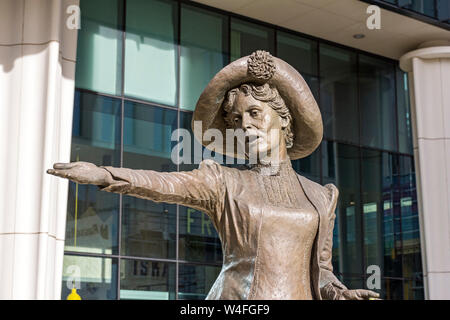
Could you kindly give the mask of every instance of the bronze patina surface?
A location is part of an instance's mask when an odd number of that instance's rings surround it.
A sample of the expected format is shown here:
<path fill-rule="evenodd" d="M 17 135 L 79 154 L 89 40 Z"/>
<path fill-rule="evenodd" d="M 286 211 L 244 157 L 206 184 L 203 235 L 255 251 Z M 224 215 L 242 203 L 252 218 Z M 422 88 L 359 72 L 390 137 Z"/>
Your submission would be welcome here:
<path fill-rule="evenodd" d="M 212 160 L 203 160 L 198 169 L 182 172 L 161 172 L 109 167 L 99 167 L 89 162 L 57 163 L 48 173 L 80 183 L 97 185 L 104 191 L 125 194 L 149 200 L 183 205 L 205 212 L 210 218 L 220 237 L 224 256 L 222 269 L 206 299 L 362 299 L 377 298 L 378 294 L 368 290 L 349 290 L 333 275 L 332 258 L 332 241 L 338 190 L 333 184 L 322 186 L 297 174 L 291 166 L 291 160 L 305 157 L 312 153 L 321 142 L 323 129 L 320 112 L 314 97 L 300 74 L 285 62 L 263 51 L 258 51 L 228 65 L 213 78 L 200 97 L 192 121 L 203 121 L 202 133 L 211 128 L 219 129 L 226 137 L 225 128 L 242 129 L 255 139 L 245 142 L 246 154 L 264 149 L 270 158 L 258 158 L 257 164 L 235 168 L 225 167 Z M 282 133 L 274 138 L 266 133 L 275 129 Z M 210 141 L 203 141 L 203 135 L 196 136 L 206 147 Z"/>

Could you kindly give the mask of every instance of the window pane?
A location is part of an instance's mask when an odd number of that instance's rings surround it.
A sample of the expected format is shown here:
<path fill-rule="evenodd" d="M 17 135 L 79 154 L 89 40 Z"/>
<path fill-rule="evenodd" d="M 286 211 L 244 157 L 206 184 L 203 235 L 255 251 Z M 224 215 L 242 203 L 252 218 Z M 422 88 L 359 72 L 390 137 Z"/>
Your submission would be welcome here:
<path fill-rule="evenodd" d="M 362 265 L 362 245 L 360 201 L 359 149 L 355 147 L 326 141 L 322 150 L 323 164 L 324 184 L 329 183 L 335 184 L 339 190 L 339 198 L 336 213 L 338 222 L 335 226 L 335 232 L 339 231 L 339 241 L 334 241 L 333 253 L 334 273 L 342 273 L 344 283 L 350 288 L 363 288 L 363 283 L 364 275 Z"/>
<path fill-rule="evenodd" d="M 175 300 L 175 264 L 155 261 L 135 260 L 122 259 L 121 262 L 120 300 Z"/>
<path fill-rule="evenodd" d="M 204 88 L 217 72 L 224 67 L 228 60 L 228 28 L 227 23 L 228 19 L 224 16 L 192 7 L 183 4 L 181 11 L 181 45 L 180 68 L 180 107 L 185 109 L 194 110 L 197 101 Z"/>
<path fill-rule="evenodd" d="M 408 5 L 405 6 L 405 8 L 412 10 L 417 12 L 431 17 L 435 17 L 435 1 L 431 0 L 410 0 Z"/>
<path fill-rule="evenodd" d="M 362 199 L 364 243 L 364 252 L 365 260 L 364 271 L 369 266 L 375 265 L 379 267 L 382 273 L 384 269 L 382 257 L 386 254 L 384 251 L 382 231 L 383 223 L 387 223 L 390 219 L 389 215 L 392 207 L 391 188 L 390 182 L 392 182 L 389 158 L 388 154 L 372 150 L 362 149 Z M 383 174 L 383 170 L 386 165 L 386 178 Z M 387 192 L 383 195 L 383 189 Z M 386 189 L 382 188 L 385 184 Z"/>
<path fill-rule="evenodd" d="M 450 23 L 450 1 L 446 0 L 437 0 L 436 6 L 437 12 L 437 18 L 441 21 L 445 22 L 446 23 Z"/>
<path fill-rule="evenodd" d="M 403 282 L 405 282 L 401 279 L 395 278 L 383 278 L 381 282 L 382 287 L 387 288 L 385 294 L 382 299 L 385 300 L 403 300 L 403 296 L 402 292 Z"/>
<path fill-rule="evenodd" d="M 117 249 L 119 202 L 119 196 L 115 194 L 99 191 L 97 186 L 77 185 L 70 181 L 67 210 L 65 245 L 65 250 L 70 251 L 94 253 L 107 254 L 117 254 Z"/>
<path fill-rule="evenodd" d="M 81 28 L 78 32 L 76 74 L 76 87 L 80 88 L 89 89 L 98 92 L 120 95 L 121 89 L 122 47 L 122 33 L 121 28 L 122 18 L 119 6 L 122 1 L 116 0 L 80 0 L 81 18 Z"/>
<path fill-rule="evenodd" d="M 65 250 L 107 254 L 116 253 L 118 230 L 117 226 L 119 207 L 119 195 L 99 191 L 97 186 L 80 185 L 70 182 L 68 199 Z M 99 166 L 120 166 L 120 135 L 121 131 L 120 110 L 120 100 L 77 91 L 75 92 L 71 162 L 78 161 L 84 161 L 91 162 Z"/>
<path fill-rule="evenodd" d="M 232 18 L 231 23 L 231 61 L 233 61 L 250 54 L 257 50 L 263 50 L 268 51 L 273 54 L 274 52 L 274 31 L 271 29 L 247 22 Z"/>
<path fill-rule="evenodd" d="M 176 143 L 171 141 L 172 132 L 177 129 L 177 111 L 168 109 L 141 104 L 127 101 L 124 107 L 124 132 L 123 143 L 124 147 L 123 162 L 124 167 L 136 169 L 148 169 L 160 171 L 176 171 L 176 166 L 171 159 L 171 152 Z"/>
<path fill-rule="evenodd" d="M 159 171 L 176 171 L 176 166 L 170 159 L 172 145 L 171 138 L 171 132 L 177 128 L 177 111 L 130 102 L 126 102 L 124 109 L 124 144 L 123 167 L 138 169 L 147 169 Z M 167 258 L 174 258 L 176 241 L 176 206 L 163 203 L 158 203 L 133 197 L 123 196 L 122 238 L 122 255 Z"/>
<path fill-rule="evenodd" d="M 201 300 L 205 299 L 210 289 L 214 283 L 221 270 L 221 267 L 211 266 L 204 266 L 184 264 L 179 264 L 179 288 L 178 299 Z"/>
<path fill-rule="evenodd" d="M 277 32 L 277 56 L 291 65 L 301 74 L 307 83 L 315 97 L 318 101 L 318 87 L 319 83 L 318 78 L 318 69 L 317 42 L 286 33 L 282 32 Z"/>
<path fill-rule="evenodd" d="M 122 232 L 121 255 L 140 257 L 165 258 L 175 258 L 176 236 L 176 206 L 164 203 L 157 203 L 150 201 L 128 196 L 123 196 Z"/>
<path fill-rule="evenodd" d="M 328 45 L 320 44 L 320 104 L 324 126 L 324 136 L 329 139 L 335 139 L 344 142 L 349 142 L 359 144 L 359 117 L 357 103 L 357 92 L 356 53 Z"/>
<path fill-rule="evenodd" d="M 311 155 L 305 158 L 292 161 L 292 165 L 295 171 L 300 174 L 320 184 L 320 154 L 321 144 Z"/>
<path fill-rule="evenodd" d="M 172 106 L 176 105 L 176 98 L 177 30 L 176 2 L 157 0 L 127 0 L 126 18 L 125 64 L 125 95 Z"/>
<path fill-rule="evenodd" d="M 115 166 L 120 166 L 121 107 L 121 101 L 117 99 L 106 97 L 84 92 L 77 90 L 75 94 L 72 135 L 71 156 L 71 161 L 87 161 L 95 163 L 96 165 Z"/>
<path fill-rule="evenodd" d="M 397 66 L 396 74 L 397 100 L 398 122 L 398 131 L 399 147 L 399 151 L 403 153 L 413 154 L 412 135 L 412 122 L 410 110 L 409 90 L 408 83 L 408 78 L 407 73 L 403 72 Z"/>
<path fill-rule="evenodd" d="M 382 227 L 383 239 L 383 262 L 382 275 L 386 277 L 402 278 L 402 262 L 400 257 L 401 251 L 401 232 L 400 225 L 399 202 L 398 200 L 399 192 L 396 182 L 398 178 L 398 173 L 399 167 L 398 156 L 394 155 L 387 155 L 383 152 L 382 167 L 382 203 L 381 203 L 383 215 Z M 393 282 L 386 281 L 383 294 L 387 298 L 389 297 L 398 299 L 402 299 L 402 292 L 395 286 L 389 286 Z M 368 186 L 365 188 L 370 188 L 371 180 L 369 176 L 365 183 Z"/>
<path fill-rule="evenodd" d="M 397 150 L 396 110 L 395 91 L 395 72 L 394 65 L 389 62 L 360 54 L 359 65 L 359 80 L 360 96 L 361 120 L 361 145 L 383 149 L 392 150 Z"/>
<path fill-rule="evenodd" d="M 222 251 L 220 239 L 209 217 L 204 213 L 194 209 L 182 206 L 180 206 L 179 247 L 179 258 L 184 260 L 193 261 L 222 263 Z"/>
<path fill-rule="evenodd" d="M 69 255 L 64 255 L 61 299 L 66 300 L 73 287 L 77 288 L 77 292 L 80 296 L 82 300 L 113 300 L 117 299 L 117 260 L 108 258 L 75 256 Z"/>

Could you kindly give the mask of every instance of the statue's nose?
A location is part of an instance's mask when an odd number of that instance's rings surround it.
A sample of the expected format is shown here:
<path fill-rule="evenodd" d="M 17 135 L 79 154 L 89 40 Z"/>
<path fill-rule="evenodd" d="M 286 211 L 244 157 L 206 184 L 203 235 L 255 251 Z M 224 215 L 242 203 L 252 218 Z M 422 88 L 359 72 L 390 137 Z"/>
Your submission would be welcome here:
<path fill-rule="evenodd" d="M 244 113 L 242 117 L 242 122 L 241 126 L 245 133 L 248 130 L 253 128 L 252 124 L 251 123 L 251 118 L 248 114 Z"/>

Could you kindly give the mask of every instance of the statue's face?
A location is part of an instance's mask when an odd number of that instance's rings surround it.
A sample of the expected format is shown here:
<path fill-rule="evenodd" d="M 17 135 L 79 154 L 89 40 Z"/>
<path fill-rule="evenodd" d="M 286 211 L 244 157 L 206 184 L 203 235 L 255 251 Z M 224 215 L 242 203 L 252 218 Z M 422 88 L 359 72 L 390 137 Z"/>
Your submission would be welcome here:
<path fill-rule="evenodd" d="M 280 129 L 286 126 L 283 120 L 274 109 L 273 109 L 266 103 L 255 99 L 250 95 L 239 92 L 229 116 L 230 116 L 235 129 L 243 129 L 249 139 L 245 139 L 245 152 L 248 159 L 250 155 L 259 155 L 263 154 L 272 155 L 276 152 L 278 153 L 279 148 L 285 147 L 284 137 Z"/>

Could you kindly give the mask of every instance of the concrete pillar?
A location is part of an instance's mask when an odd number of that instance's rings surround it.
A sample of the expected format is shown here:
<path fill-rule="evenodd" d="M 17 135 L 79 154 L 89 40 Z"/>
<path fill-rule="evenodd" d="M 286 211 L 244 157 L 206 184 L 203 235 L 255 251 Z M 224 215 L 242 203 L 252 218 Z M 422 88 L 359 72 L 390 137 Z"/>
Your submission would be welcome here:
<path fill-rule="evenodd" d="M 0 0 L 0 193 L 0 299 L 60 299 L 68 185 L 67 181 L 49 176 L 44 172 L 56 161 L 70 161 L 70 152 L 77 34 L 77 30 L 68 28 L 66 22 L 68 18 L 73 19 L 73 14 L 65 12 L 69 5 L 79 5 L 77 0 Z"/>
<path fill-rule="evenodd" d="M 405 54 L 400 60 L 400 67 L 409 74 L 411 98 L 414 150 L 418 191 L 418 198 L 425 294 L 427 299 L 450 299 L 450 41 L 433 41 L 422 45 L 416 50 Z"/>

